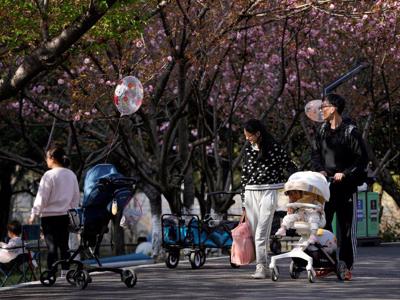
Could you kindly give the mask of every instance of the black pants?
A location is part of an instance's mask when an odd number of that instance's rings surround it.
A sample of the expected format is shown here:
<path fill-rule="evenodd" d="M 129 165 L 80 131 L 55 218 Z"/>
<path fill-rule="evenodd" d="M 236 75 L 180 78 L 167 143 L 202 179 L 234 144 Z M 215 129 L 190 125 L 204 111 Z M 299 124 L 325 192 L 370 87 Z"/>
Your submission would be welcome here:
<path fill-rule="evenodd" d="M 356 247 L 357 243 L 356 234 L 356 210 L 357 206 L 355 194 L 356 188 L 340 183 L 332 183 L 330 186 L 330 200 L 325 204 L 326 224 L 325 228 L 330 231 L 332 231 L 332 222 L 335 211 L 336 213 L 337 235 L 339 250 L 339 259 L 345 262 L 349 270 L 352 269 L 356 253 Z"/>
<path fill-rule="evenodd" d="M 41 217 L 41 223 L 45 240 L 48 249 L 47 262 L 47 266 L 49 270 L 50 270 L 54 262 L 58 260 L 58 249 L 60 252 L 60 259 L 64 260 L 69 258 L 69 250 L 68 246 L 69 234 L 68 227 L 69 223 L 69 219 L 68 215 L 60 215 L 62 216 Z M 62 264 L 62 269 L 68 269 L 68 264 Z"/>

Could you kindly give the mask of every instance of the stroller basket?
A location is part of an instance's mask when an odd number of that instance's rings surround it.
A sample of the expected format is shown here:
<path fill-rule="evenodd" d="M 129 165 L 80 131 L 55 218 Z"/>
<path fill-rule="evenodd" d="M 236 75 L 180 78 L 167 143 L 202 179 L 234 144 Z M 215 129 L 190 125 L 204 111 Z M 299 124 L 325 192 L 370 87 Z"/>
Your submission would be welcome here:
<path fill-rule="evenodd" d="M 199 247 L 200 243 L 199 236 L 200 236 L 198 224 L 198 216 L 194 215 L 185 215 L 180 218 L 174 215 L 162 215 L 163 241 L 164 247 L 173 246 L 185 248 L 194 247 Z"/>
<path fill-rule="evenodd" d="M 202 247 L 209 248 L 230 248 L 232 245 L 232 241 L 231 230 L 237 226 L 239 222 L 233 221 L 229 221 L 225 220 L 209 222 L 199 222 L 195 219 L 191 221 L 190 227 L 193 228 L 193 232 L 200 232 L 199 240 Z"/>
<path fill-rule="evenodd" d="M 174 268 L 179 264 L 180 249 L 189 249 L 189 258 L 192 268 L 196 269 L 202 266 L 205 262 L 206 257 L 205 248 L 223 249 L 228 250 L 232 247 L 232 241 L 231 230 L 238 225 L 238 221 L 220 220 L 207 219 L 201 221 L 197 215 L 184 214 L 180 216 L 169 214 L 162 215 L 162 238 L 163 246 L 168 253 L 166 264 L 168 268 Z"/>

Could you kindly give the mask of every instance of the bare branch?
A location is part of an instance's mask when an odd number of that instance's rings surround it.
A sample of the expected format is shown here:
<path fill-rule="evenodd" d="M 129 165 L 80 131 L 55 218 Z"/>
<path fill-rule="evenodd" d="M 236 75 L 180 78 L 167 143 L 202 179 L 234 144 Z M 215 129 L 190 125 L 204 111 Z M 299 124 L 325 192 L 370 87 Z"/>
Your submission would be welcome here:
<path fill-rule="evenodd" d="M 77 42 L 111 7 L 117 0 L 107 0 L 108 5 L 104 6 L 98 5 L 98 1 L 93 1 L 91 6 L 87 10 L 86 12 L 77 18 L 57 36 L 47 42 L 42 46 L 38 48 L 30 55 L 26 57 L 22 63 L 18 66 L 14 72 L 7 77 L 0 80 L 0 101 L 7 99 L 15 95 L 36 76 L 47 69 L 50 66 L 54 66 L 61 63 L 61 58 L 64 53 L 69 50 L 71 46 Z"/>

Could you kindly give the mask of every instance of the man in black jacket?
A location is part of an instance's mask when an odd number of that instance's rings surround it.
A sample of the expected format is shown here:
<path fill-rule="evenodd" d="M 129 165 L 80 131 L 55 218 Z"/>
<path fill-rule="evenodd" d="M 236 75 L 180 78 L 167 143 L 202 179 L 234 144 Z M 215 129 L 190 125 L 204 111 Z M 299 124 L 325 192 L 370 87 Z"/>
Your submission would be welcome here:
<path fill-rule="evenodd" d="M 316 146 L 312 154 L 312 168 L 331 179 L 330 190 L 331 195 L 330 201 L 326 203 L 325 208 L 327 229 L 332 231 L 332 222 L 335 211 L 337 216 L 339 251 L 339 259 L 344 261 L 347 266 L 345 280 L 351 280 L 353 264 L 356 251 L 356 225 L 357 221 L 356 217 L 357 201 L 356 196 L 357 186 L 361 184 L 364 178 L 368 160 L 364 142 L 361 135 L 355 126 L 341 117 L 345 106 L 345 100 L 340 96 L 336 94 L 328 94 L 323 101 L 320 109 L 323 115 L 324 121 L 316 136 Z"/>

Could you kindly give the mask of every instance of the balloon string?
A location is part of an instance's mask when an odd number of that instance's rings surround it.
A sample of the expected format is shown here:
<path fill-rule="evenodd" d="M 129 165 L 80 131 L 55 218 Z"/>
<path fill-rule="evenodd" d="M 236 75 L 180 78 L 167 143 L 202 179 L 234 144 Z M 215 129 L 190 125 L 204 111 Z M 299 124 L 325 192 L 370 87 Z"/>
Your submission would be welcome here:
<path fill-rule="evenodd" d="M 120 122 L 122 118 L 122 116 L 120 116 L 120 118 L 118 120 L 117 126 L 112 139 L 110 146 L 105 159 L 105 163 L 107 163 L 109 155 L 110 155 L 113 145 L 116 139 L 115 139 L 117 135 L 119 127 Z"/>

